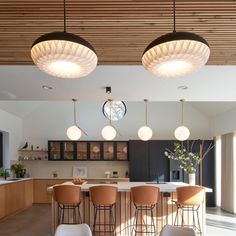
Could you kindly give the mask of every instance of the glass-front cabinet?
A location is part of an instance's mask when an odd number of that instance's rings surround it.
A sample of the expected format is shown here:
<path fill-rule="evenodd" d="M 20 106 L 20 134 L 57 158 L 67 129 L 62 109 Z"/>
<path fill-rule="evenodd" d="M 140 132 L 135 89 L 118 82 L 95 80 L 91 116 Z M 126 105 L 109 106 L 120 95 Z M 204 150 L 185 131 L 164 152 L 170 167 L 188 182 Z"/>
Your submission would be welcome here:
<path fill-rule="evenodd" d="M 62 148 L 61 144 L 63 144 L 59 141 L 49 141 L 48 144 L 48 149 L 49 155 L 48 155 L 50 160 L 60 160 L 62 157 Z"/>
<path fill-rule="evenodd" d="M 88 142 L 84 142 L 82 141 L 80 142 L 76 142 L 76 160 L 87 160 L 88 158 Z"/>
<path fill-rule="evenodd" d="M 51 141 L 51 139 L 48 143 L 48 160 L 53 161 L 128 161 L 128 141 Z"/>
<path fill-rule="evenodd" d="M 63 146 L 63 159 L 66 160 L 74 160 L 75 154 L 75 143 L 71 141 L 66 141 L 68 142 L 62 142 Z"/>

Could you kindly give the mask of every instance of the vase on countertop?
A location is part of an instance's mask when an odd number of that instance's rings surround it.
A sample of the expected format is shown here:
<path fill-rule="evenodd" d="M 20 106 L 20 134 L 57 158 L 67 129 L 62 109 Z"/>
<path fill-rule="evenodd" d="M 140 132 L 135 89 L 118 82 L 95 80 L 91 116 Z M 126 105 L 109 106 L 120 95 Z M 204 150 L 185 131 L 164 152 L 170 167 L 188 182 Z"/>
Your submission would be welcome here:
<path fill-rule="evenodd" d="M 189 173 L 189 185 L 193 185 L 192 186 L 196 185 L 196 174 L 194 173 Z"/>

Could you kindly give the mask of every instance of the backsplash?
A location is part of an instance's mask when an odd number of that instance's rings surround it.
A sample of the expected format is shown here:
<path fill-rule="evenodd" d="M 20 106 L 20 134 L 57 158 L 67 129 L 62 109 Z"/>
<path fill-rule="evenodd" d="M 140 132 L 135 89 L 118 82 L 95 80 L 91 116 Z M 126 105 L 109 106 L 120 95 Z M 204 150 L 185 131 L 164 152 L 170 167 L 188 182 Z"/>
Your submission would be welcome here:
<path fill-rule="evenodd" d="M 117 171 L 120 178 L 126 177 L 126 172 L 129 171 L 128 161 L 70 161 L 72 162 L 64 161 L 24 161 L 23 163 L 27 169 L 27 173 L 29 173 L 30 177 L 38 177 L 53 178 L 53 172 L 57 172 L 58 178 L 72 178 L 73 174 L 73 167 L 87 167 L 87 178 L 105 178 L 105 172 L 108 171 L 112 172 Z"/>

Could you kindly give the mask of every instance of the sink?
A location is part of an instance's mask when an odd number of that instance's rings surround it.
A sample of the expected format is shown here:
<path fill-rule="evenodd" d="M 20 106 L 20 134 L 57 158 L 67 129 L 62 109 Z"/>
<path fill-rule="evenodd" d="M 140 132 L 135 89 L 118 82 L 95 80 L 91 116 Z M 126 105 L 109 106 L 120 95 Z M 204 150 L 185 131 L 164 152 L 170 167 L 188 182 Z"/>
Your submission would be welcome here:
<path fill-rule="evenodd" d="M 18 181 L 22 179 L 20 178 L 9 178 L 4 181 Z"/>

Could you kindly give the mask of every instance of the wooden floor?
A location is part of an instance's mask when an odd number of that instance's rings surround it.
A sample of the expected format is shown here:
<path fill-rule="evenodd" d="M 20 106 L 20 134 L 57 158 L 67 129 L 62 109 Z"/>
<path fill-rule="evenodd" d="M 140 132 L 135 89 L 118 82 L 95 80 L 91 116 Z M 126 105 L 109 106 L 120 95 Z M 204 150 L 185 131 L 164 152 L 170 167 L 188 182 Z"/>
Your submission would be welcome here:
<path fill-rule="evenodd" d="M 51 221 L 50 223 L 51 217 L 51 206 L 47 204 L 35 204 L 32 208 L 28 209 L 23 212 L 7 218 L 7 219 L 0 221 L 0 236 L 51 236 Z M 207 225 L 206 232 L 207 230 L 206 236 L 218 236 L 222 235 L 231 236 L 235 235 L 236 229 L 236 216 L 231 214 L 226 213 L 219 209 L 215 208 L 208 208 L 207 211 Z"/>
<path fill-rule="evenodd" d="M 51 236 L 51 206 L 48 204 L 36 204 L 31 207 L 31 208 L 24 211 L 18 214 L 9 217 L 4 220 L 0 220 L 0 236 Z"/>

